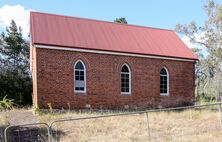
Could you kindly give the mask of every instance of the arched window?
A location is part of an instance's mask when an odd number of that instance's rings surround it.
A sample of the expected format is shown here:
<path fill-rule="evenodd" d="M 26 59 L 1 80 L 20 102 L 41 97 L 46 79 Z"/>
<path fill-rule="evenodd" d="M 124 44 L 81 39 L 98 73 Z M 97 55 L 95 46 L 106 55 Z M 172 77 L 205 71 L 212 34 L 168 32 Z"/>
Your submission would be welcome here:
<path fill-rule="evenodd" d="M 74 77 L 75 87 L 75 92 L 81 92 L 85 93 L 86 91 L 86 69 L 84 63 L 80 60 L 79 60 L 75 63 L 74 68 L 74 73 L 75 79 Z"/>
<path fill-rule="evenodd" d="M 121 68 L 121 94 L 131 94 L 131 72 L 129 66 L 126 64 L 124 64 Z"/>
<path fill-rule="evenodd" d="M 169 95 L 169 75 L 168 71 L 165 67 L 161 69 L 160 74 L 160 95 Z"/>

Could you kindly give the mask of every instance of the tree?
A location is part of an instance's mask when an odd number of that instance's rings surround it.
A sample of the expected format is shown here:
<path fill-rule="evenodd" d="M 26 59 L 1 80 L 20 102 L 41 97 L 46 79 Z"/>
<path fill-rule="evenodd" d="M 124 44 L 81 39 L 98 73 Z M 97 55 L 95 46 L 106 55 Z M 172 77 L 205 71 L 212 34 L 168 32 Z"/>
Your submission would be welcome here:
<path fill-rule="evenodd" d="M 2 61 L 3 63 L 3 59 L 0 53 L 0 74 L 2 71 L 3 65 Z M 3 41 L 1 37 L 0 38 L 0 49 L 4 48 L 2 47 L 3 45 Z"/>
<path fill-rule="evenodd" d="M 118 18 L 117 18 L 113 21 L 117 23 L 128 24 L 127 20 L 125 19 L 127 18 L 122 17 Z"/>
<path fill-rule="evenodd" d="M 1 67 L 0 78 L 0 99 L 4 97 L 6 94 L 9 99 L 14 99 L 17 104 L 23 105 L 27 104 L 31 104 L 31 99 L 32 85 L 30 73 L 29 68 L 29 44 L 22 36 L 22 29 L 16 25 L 15 21 L 13 20 L 12 19 L 10 26 L 6 28 L 6 33 L 2 33 L 1 37 L 0 52 L 1 62 L 2 66 L 0 66 Z"/>
<path fill-rule="evenodd" d="M 23 39 L 22 35 L 22 31 L 20 27 L 18 29 L 14 20 L 11 21 L 11 26 L 6 28 L 6 31 L 7 35 L 4 34 L 6 33 L 2 33 L 2 37 L 3 43 L 2 47 L 0 49 L 0 53 L 4 56 L 3 60 L 4 66 L 15 71 L 17 70 L 18 72 L 22 69 L 21 73 L 28 74 L 29 70 L 29 43 Z"/>
<path fill-rule="evenodd" d="M 175 30 L 179 33 L 189 37 L 190 41 L 195 44 L 199 47 L 206 49 L 208 53 L 206 57 L 200 59 L 200 60 L 196 65 L 197 70 L 196 71 L 196 77 L 198 84 L 195 85 L 200 89 L 196 92 L 200 91 L 202 95 L 206 96 L 208 95 L 212 97 L 218 98 L 218 96 L 214 96 L 219 94 L 219 92 L 222 92 L 222 88 L 219 86 L 222 82 L 221 80 L 222 78 L 222 23 L 222 5 L 217 4 L 212 0 L 210 0 L 205 6 L 204 4 L 204 9 L 208 17 L 207 21 L 205 22 L 204 26 L 200 26 L 199 28 L 193 20 L 190 24 L 186 25 L 177 24 Z M 198 35 L 202 35 L 203 36 L 198 36 Z"/>

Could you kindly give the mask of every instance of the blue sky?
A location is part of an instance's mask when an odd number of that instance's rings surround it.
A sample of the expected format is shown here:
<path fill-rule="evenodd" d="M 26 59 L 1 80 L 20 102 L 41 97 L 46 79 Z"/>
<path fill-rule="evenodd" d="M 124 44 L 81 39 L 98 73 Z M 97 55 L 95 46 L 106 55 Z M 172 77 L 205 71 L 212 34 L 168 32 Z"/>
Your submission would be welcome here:
<path fill-rule="evenodd" d="M 162 28 L 173 29 L 176 23 L 187 23 L 193 20 L 197 21 L 198 24 L 202 24 L 206 18 L 206 16 L 203 11 L 203 4 L 206 3 L 206 0 L 108 0 L 48 0 L 0 0 L 0 7 L 1 7 L 7 4 L 10 5 L 16 5 L 18 4 L 25 7 L 25 9 L 33 9 L 37 11 L 67 15 L 73 16 L 90 18 L 103 20 L 112 21 L 117 17 L 126 17 L 129 23 L 133 24 L 149 26 Z"/>
<path fill-rule="evenodd" d="M 199 26 L 203 25 L 207 17 L 203 9 L 203 5 L 208 1 L 206 0 L 108 0 L 44 0 L 0 0 L 0 30 L 4 29 L 4 27 L 10 22 L 4 22 L 9 20 L 11 18 L 15 18 L 17 23 L 23 28 L 24 33 L 29 33 L 29 26 L 28 28 L 29 21 L 29 11 L 33 10 L 41 12 L 53 13 L 57 14 L 73 16 L 89 18 L 101 20 L 112 21 L 118 17 L 125 17 L 129 24 L 141 25 L 145 26 L 156 27 L 160 28 L 173 29 L 177 23 L 185 24 L 191 22 L 192 20 L 196 21 Z M 218 3 L 222 3 L 222 0 L 214 0 Z"/>

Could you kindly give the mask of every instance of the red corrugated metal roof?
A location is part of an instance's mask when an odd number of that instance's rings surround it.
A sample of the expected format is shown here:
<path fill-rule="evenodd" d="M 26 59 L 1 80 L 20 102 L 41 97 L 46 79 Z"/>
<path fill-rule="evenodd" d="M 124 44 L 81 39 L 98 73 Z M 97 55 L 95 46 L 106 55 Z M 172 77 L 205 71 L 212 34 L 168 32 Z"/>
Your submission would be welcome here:
<path fill-rule="evenodd" d="M 188 59 L 192 59 L 196 60 L 197 56 L 181 41 L 174 31 L 162 29 L 139 26 L 122 24 L 88 19 L 72 17 L 64 16 L 42 13 L 35 12 L 31 12 L 31 34 L 32 44 L 52 45 L 66 47 L 98 50 L 119 52 L 130 53 L 134 53 L 138 54 L 160 56 L 180 58 Z"/>

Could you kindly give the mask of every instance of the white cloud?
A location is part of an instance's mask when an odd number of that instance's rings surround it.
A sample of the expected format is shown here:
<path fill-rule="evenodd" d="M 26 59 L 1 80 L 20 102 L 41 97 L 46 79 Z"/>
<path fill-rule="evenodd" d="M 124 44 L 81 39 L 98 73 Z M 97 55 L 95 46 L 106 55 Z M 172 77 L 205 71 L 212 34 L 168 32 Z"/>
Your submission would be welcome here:
<path fill-rule="evenodd" d="M 204 56 L 205 58 L 208 54 L 208 53 L 207 49 L 202 46 L 199 44 L 195 44 L 191 42 L 190 41 L 189 37 L 185 36 L 184 36 L 181 38 L 184 43 L 190 48 L 199 48 L 201 52 Z M 194 35 L 197 41 L 202 42 L 204 41 L 204 37 L 205 33 L 203 32 L 199 33 L 201 34 L 196 34 Z"/>
<path fill-rule="evenodd" d="M 191 43 L 189 37 L 185 36 L 184 37 L 183 35 L 182 40 L 189 48 L 194 48 L 195 46 L 195 44 Z"/>
<path fill-rule="evenodd" d="M 18 27 L 19 25 L 22 29 L 23 34 L 25 38 L 27 38 L 29 33 L 29 23 L 30 11 L 35 11 L 31 9 L 25 9 L 23 6 L 19 5 L 15 5 L 13 6 L 9 5 L 5 5 L 0 8 L 0 26 L 1 28 L 5 28 L 5 27 L 10 25 L 11 20 L 13 20 L 14 19 Z"/>
<path fill-rule="evenodd" d="M 201 48 L 202 50 L 203 47 L 201 45 L 195 44 L 190 41 L 189 37 L 185 36 L 184 36 L 181 38 L 184 43 L 190 48 Z M 196 34 L 194 35 L 196 40 L 197 41 L 201 42 L 204 41 L 204 37 L 205 33 L 203 32 L 199 33 L 201 34 Z"/>

